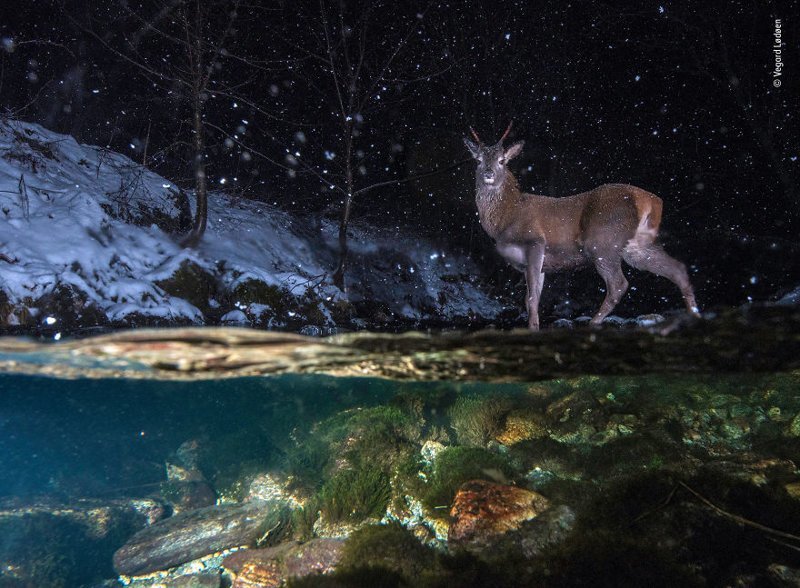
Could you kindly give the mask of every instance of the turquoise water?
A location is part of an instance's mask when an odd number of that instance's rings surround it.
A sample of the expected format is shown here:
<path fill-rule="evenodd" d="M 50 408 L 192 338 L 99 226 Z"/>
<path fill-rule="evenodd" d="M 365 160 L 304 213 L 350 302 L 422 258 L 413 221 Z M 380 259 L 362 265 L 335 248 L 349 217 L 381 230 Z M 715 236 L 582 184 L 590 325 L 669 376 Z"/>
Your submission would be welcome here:
<path fill-rule="evenodd" d="M 268 545 L 336 536 L 345 546 L 345 561 L 333 576 L 293 580 L 295 585 L 496 585 L 637 585 L 670 574 L 660 585 L 776 585 L 800 566 L 800 471 L 800 374 L 777 374 L 563 378 L 530 384 L 393 382 L 382 379 L 295 375 L 186 382 L 124 379 L 70 379 L 14 375 L 0 375 L 0 586 L 119 586 L 112 556 L 142 527 L 175 514 L 218 504 L 238 505 L 254 499 L 268 479 L 287 509 Z M 453 519 L 449 508 L 461 484 L 474 478 L 541 493 L 559 515 L 546 530 L 524 521 L 486 543 L 448 545 L 447 529 Z M 149 586 L 198 571 L 180 562 L 132 585 Z M 236 575 L 213 558 L 204 568 L 221 586 L 230 585 Z M 375 563 L 369 554 L 383 549 L 392 554 Z M 142 519 L 142 503 L 153 512 L 151 521 Z M 421 551 L 409 557 L 409 540 Z M 370 535 L 376 529 L 399 536 Z M 410 561 L 428 561 L 423 570 Z M 599 573 L 603 581 L 585 584 Z"/>

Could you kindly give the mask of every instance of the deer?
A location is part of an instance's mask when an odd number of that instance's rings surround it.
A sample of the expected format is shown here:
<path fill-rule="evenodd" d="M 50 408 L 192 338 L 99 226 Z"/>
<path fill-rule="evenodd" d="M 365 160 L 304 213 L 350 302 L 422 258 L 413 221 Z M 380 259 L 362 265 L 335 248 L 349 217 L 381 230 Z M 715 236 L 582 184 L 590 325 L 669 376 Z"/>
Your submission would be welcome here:
<path fill-rule="evenodd" d="M 503 144 L 512 129 L 510 124 L 496 145 L 484 145 L 475 131 L 469 127 L 474 141 L 465 136 L 464 143 L 477 163 L 476 180 L 476 203 L 481 226 L 494 241 L 498 253 L 516 269 L 524 273 L 527 287 L 526 302 L 529 330 L 539 330 L 539 303 L 546 273 L 593 264 L 605 283 L 605 299 L 589 323 L 599 326 L 621 300 L 629 285 L 622 268 L 622 261 L 633 267 L 667 278 L 679 288 L 688 312 L 699 317 L 699 311 L 685 265 L 669 255 L 657 241 L 662 215 L 662 199 L 646 190 L 628 184 L 603 184 L 589 191 L 565 197 L 551 197 L 521 192 L 516 178 L 507 166 L 522 150 L 525 141 L 518 141 L 506 149 Z"/>

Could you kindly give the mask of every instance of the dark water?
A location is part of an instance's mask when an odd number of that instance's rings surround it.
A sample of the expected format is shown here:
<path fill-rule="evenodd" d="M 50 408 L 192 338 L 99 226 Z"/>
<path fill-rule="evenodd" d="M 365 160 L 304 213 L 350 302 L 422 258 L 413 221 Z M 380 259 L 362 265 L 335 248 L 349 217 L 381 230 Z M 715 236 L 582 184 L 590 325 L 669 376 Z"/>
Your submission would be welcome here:
<path fill-rule="evenodd" d="M 366 555 L 355 556 L 325 584 L 319 576 L 301 585 L 637 585 L 667 577 L 660 585 L 790 585 L 800 565 L 800 374 L 775 374 L 564 378 L 531 384 L 390 382 L 382 379 L 297 375 L 188 382 L 118 379 L 65 379 L 11 375 L 0 376 L 0 586 L 118 586 L 111 556 L 144 524 L 129 507 L 136 499 L 163 509 L 159 516 L 218 502 L 237 503 L 246 500 L 254 479 L 269 473 L 287 494 L 314 507 L 287 523 L 282 541 L 332 534 L 332 520 L 349 535 L 365 525 L 396 520 L 425 544 L 429 571 L 419 571 L 401 548 L 390 548 L 397 561 L 376 566 Z M 537 491 L 565 513 L 558 522 L 565 530 L 541 541 L 542 530 L 518 525 L 511 546 L 458 548 L 446 542 L 450 502 L 461 483 L 477 478 Z M 186 494 L 166 464 L 196 471 L 207 494 Z M 216 566 L 217 586 L 233 581 Z M 409 515 L 409 501 L 423 505 L 423 514 Z M 537 544 L 537 548 L 517 553 L 514 546 Z M 332 505 L 354 500 L 339 513 Z M 134 585 L 156 585 L 152 580 L 138 580 Z"/>

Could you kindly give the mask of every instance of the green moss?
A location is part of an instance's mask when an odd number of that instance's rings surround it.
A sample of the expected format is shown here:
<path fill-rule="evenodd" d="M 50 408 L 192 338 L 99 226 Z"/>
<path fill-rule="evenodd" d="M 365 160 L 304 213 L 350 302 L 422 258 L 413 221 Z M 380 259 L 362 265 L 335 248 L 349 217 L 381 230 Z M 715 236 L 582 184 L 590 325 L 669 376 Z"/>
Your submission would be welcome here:
<path fill-rule="evenodd" d="M 636 586 L 660 587 L 685 586 L 705 586 L 704 582 L 688 567 L 675 560 L 675 550 L 659 547 L 655 542 L 649 543 L 631 535 L 629 531 L 617 533 L 601 530 L 586 529 L 582 532 L 573 532 L 568 540 L 551 551 L 539 563 L 547 573 L 546 580 L 541 586 L 595 586 L 599 587 Z"/>
<path fill-rule="evenodd" d="M 330 460 L 330 448 L 325 441 L 316 436 L 310 436 L 302 442 L 287 448 L 285 455 L 285 471 L 292 479 L 293 485 L 304 487 L 310 490 L 315 490 L 321 485 L 325 469 Z"/>
<path fill-rule="evenodd" d="M 306 541 L 314 537 L 314 525 L 319 517 L 319 500 L 315 497 L 308 499 L 304 506 L 294 510 L 291 517 L 292 536 L 299 541 Z"/>
<path fill-rule="evenodd" d="M 342 412 L 321 424 L 315 434 L 333 447 L 345 445 L 343 455 L 357 469 L 363 465 L 376 466 L 388 474 L 421 437 L 422 426 L 407 413 L 395 406 L 383 405 L 359 410 Z"/>
<path fill-rule="evenodd" d="M 378 468 L 366 466 L 355 470 L 344 470 L 337 473 L 324 484 L 319 494 L 320 509 L 327 521 L 333 523 L 347 521 L 356 522 L 369 518 L 378 518 L 383 516 L 389 503 L 391 492 L 389 477 Z"/>
<path fill-rule="evenodd" d="M 464 482 L 474 479 L 482 479 L 496 481 L 501 477 L 513 478 L 514 473 L 513 469 L 506 458 L 483 449 L 467 447 L 452 447 L 444 450 L 437 455 L 429 483 L 422 497 L 423 503 L 430 508 L 450 507 L 457 490 Z"/>
<path fill-rule="evenodd" d="M 344 569 L 364 568 L 380 568 L 393 571 L 403 576 L 409 581 L 419 577 L 435 565 L 436 559 L 433 550 L 421 544 L 412 533 L 398 524 L 394 523 L 386 525 L 372 525 L 356 530 L 346 542 L 339 566 Z"/>
<path fill-rule="evenodd" d="M 498 434 L 502 429 L 505 417 L 512 407 L 511 401 L 507 397 L 493 396 L 462 396 L 456 400 L 449 412 L 452 427 L 455 431 L 458 442 L 463 445 L 484 446 Z"/>

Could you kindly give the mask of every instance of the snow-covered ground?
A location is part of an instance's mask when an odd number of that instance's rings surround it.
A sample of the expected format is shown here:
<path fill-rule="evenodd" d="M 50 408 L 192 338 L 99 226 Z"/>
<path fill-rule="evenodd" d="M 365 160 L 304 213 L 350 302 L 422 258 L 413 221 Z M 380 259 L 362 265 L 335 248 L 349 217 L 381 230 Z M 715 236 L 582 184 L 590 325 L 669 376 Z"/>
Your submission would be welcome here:
<path fill-rule="evenodd" d="M 281 328 L 349 326 L 372 326 L 368 314 L 411 320 L 462 321 L 472 316 L 491 320 L 502 307 L 473 284 L 477 271 L 468 258 L 435 248 L 426 241 L 356 224 L 350 238 L 352 253 L 347 301 L 329 281 L 336 258 L 336 227 L 328 220 L 315 221 L 259 203 L 215 192 L 210 196 L 208 230 L 202 243 L 195 249 L 180 248 L 175 238 L 189 227 L 189 199 L 170 182 L 117 153 L 77 143 L 73 138 L 53 133 L 35 124 L 0 120 L 0 327 L 63 324 L 67 326 L 159 324 L 247 324 Z"/>

